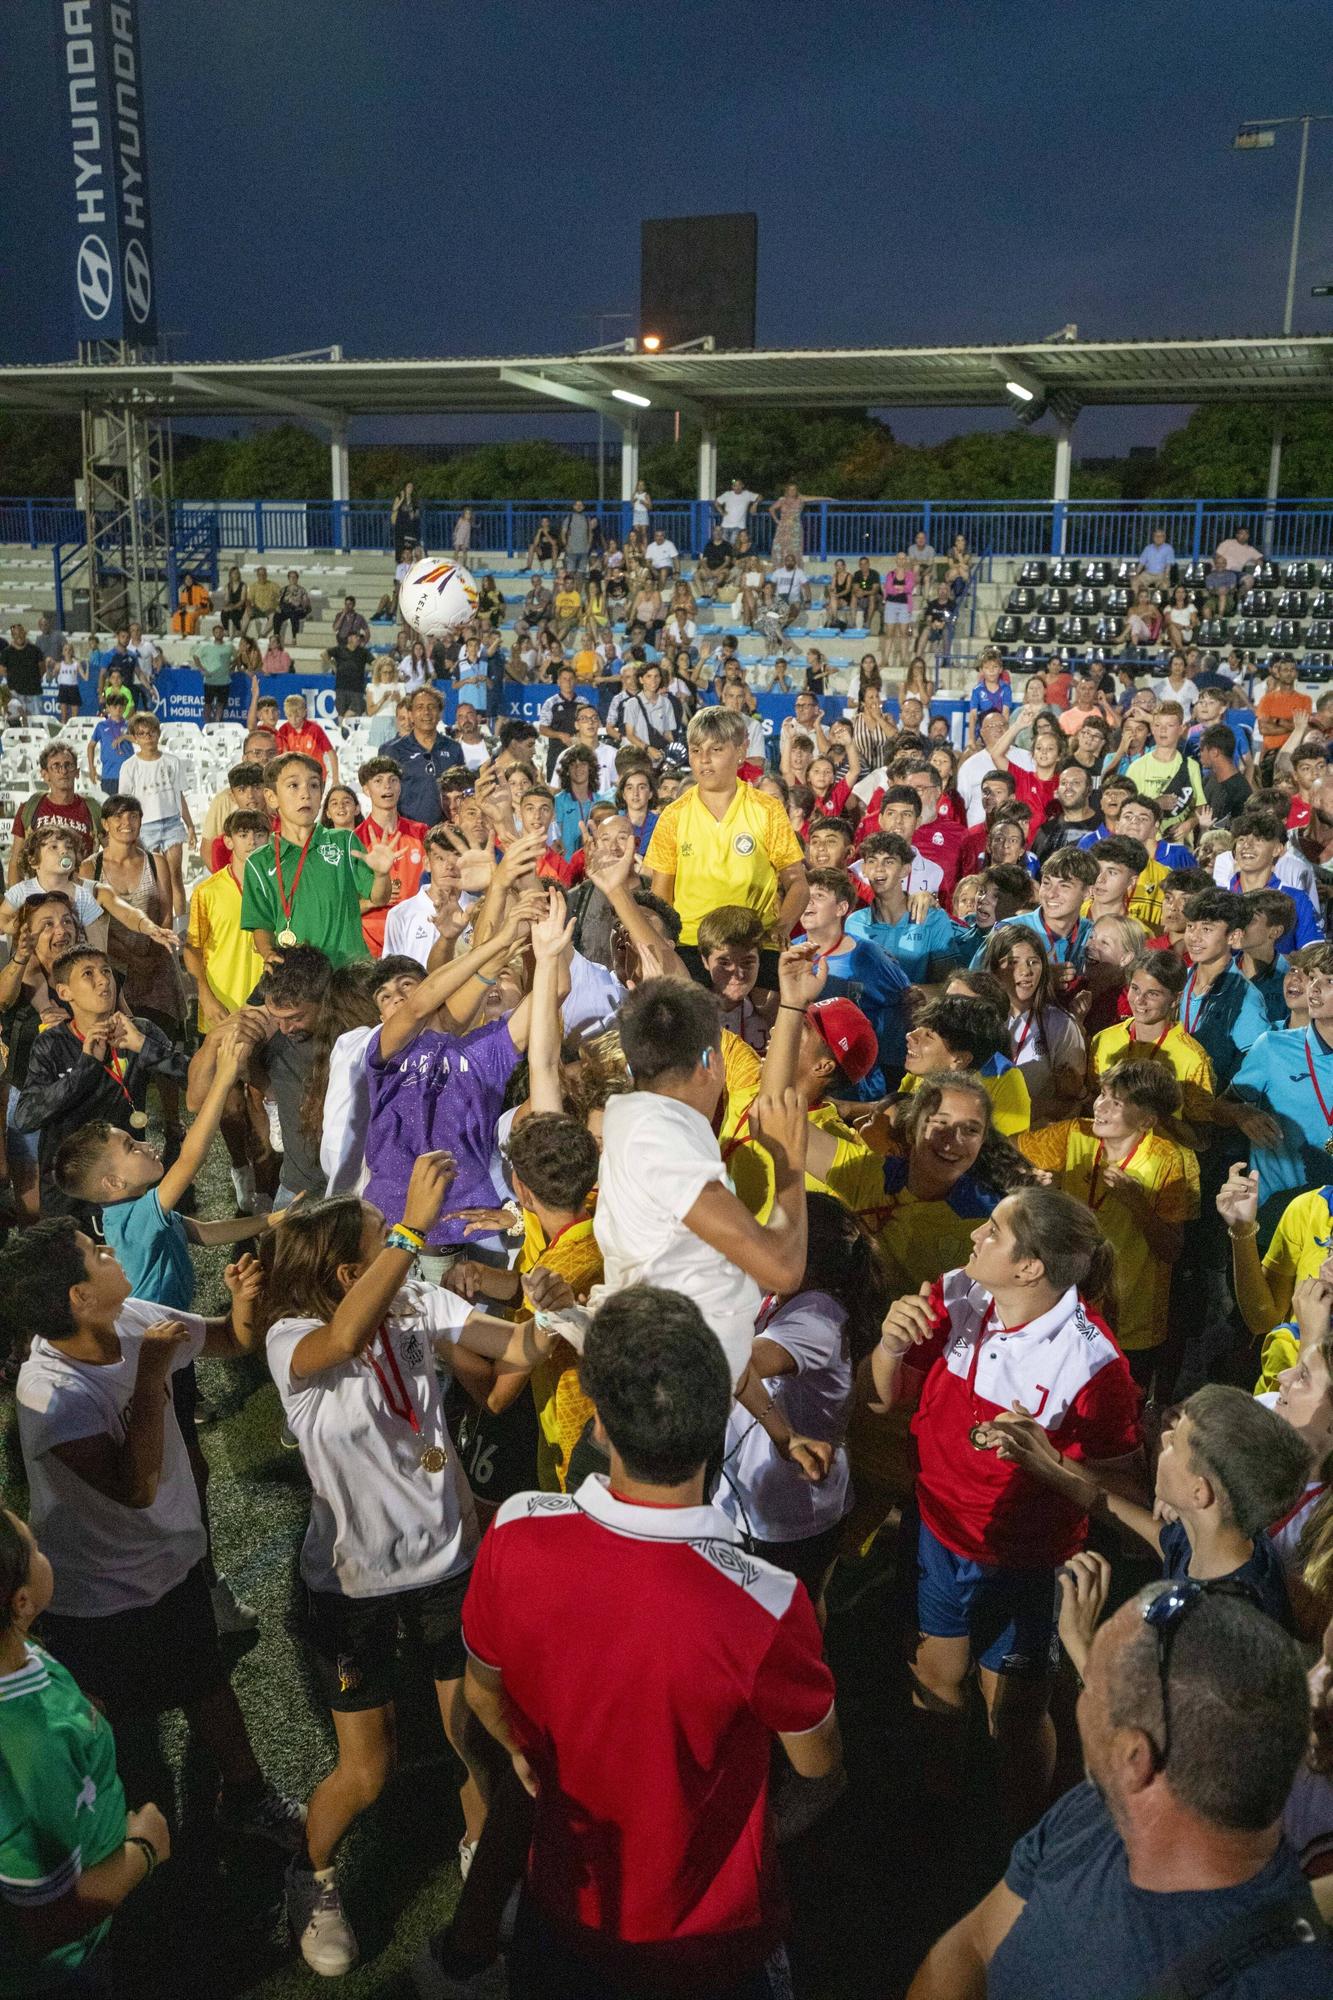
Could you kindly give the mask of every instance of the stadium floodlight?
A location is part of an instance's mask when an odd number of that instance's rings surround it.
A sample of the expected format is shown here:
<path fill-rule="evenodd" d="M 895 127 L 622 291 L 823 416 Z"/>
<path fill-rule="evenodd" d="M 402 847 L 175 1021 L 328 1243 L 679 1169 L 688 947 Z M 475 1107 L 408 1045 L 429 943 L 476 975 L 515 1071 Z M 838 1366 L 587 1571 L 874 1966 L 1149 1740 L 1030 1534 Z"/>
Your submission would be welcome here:
<path fill-rule="evenodd" d="M 644 350 L 651 353 L 655 353 L 659 351 L 662 345 L 662 340 L 660 335 L 653 333 L 642 335 L 641 345 Z"/>
<path fill-rule="evenodd" d="M 1271 127 L 1242 126 L 1237 132 L 1233 140 L 1233 147 L 1237 150 L 1247 150 L 1273 147 L 1276 142 L 1276 131 Z"/>
<path fill-rule="evenodd" d="M 1036 391 L 1016 379 L 1010 379 L 1005 381 L 1005 387 L 1008 394 L 1026 404 L 1036 399 Z"/>
<path fill-rule="evenodd" d="M 651 408 L 651 398 L 620 388 L 614 388 L 611 392 L 613 398 L 639 408 Z"/>
<path fill-rule="evenodd" d="M 1023 424 L 1029 425 L 1039 420 L 1046 410 L 1048 399 L 1048 389 L 1040 379 L 1026 371 L 1012 356 L 1000 355 L 997 364 L 1004 383 L 1004 388 L 1010 410 Z"/>

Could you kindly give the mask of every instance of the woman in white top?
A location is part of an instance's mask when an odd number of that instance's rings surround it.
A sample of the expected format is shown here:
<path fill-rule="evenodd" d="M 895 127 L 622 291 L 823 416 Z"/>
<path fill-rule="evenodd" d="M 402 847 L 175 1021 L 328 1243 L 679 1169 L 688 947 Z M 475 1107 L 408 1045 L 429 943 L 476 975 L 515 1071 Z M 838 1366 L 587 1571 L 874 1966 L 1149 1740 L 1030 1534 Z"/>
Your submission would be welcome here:
<path fill-rule="evenodd" d="M 1068 1013 L 1057 1004 L 1050 961 L 1040 935 L 1022 925 L 1006 925 L 995 928 L 983 958 L 983 968 L 999 979 L 1009 998 L 1008 1024 L 1013 1046 L 1013 1061 L 1022 1068 L 1031 1103 L 1031 1121 L 1033 1128 L 1073 1116 L 1082 1098 L 1086 1049 L 1083 1035 Z"/>
<path fill-rule="evenodd" d="M 404 693 L 409 695 L 432 679 L 432 666 L 424 641 L 418 638 L 411 642 L 410 649 L 399 659 L 396 670 L 398 679 Z"/>
<path fill-rule="evenodd" d="M 88 665 L 78 659 L 73 642 L 67 639 L 64 643 L 59 661 L 49 661 L 46 667 L 44 677 L 48 682 L 54 681 L 62 723 L 79 712 L 81 701 L 80 686 L 88 681 Z"/>
<path fill-rule="evenodd" d="M 464 506 L 455 522 L 452 539 L 452 550 L 456 562 L 466 565 L 470 554 L 473 525 L 473 511 L 471 506 Z"/>
<path fill-rule="evenodd" d="M 739 582 L 738 606 L 740 621 L 745 627 L 753 627 L 757 619 L 759 596 L 766 574 L 765 561 L 753 550 L 748 532 L 742 532 L 736 541 L 735 567 Z"/>
<path fill-rule="evenodd" d="M 1198 699 L 1198 688 L 1187 672 L 1185 658 L 1181 653 L 1176 653 L 1171 656 L 1166 676 L 1153 682 L 1152 687 L 1159 700 L 1174 700 L 1182 706 L 1187 724 Z"/>
<path fill-rule="evenodd" d="M 765 1297 L 756 1324 L 751 1364 L 794 1433 L 822 1440 L 834 1448 L 829 1474 L 816 1486 L 779 1454 L 771 1438 L 744 1408 L 733 1404 L 714 1503 L 742 1528 L 752 1552 L 798 1576 L 816 1601 L 853 1499 L 845 1443 L 856 1366 L 875 1346 L 890 1294 L 880 1255 L 855 1215 L 830 1194 L 807 1193 L 807 1263 L 802 1283 L 794 1294 Z"/>
<path fill-rule="evenodd" d="M 371 747 L 377 747 L 393 739 L 396 734 L 411 734 L 410 718 L 403 729 L 398 728 L 397 711 L 401 706 L 406 717 L 407 692 L 401 679 L 399 663 L 386 656 L 376 662 L 367 691 L 368 741 Z"/>
<path fill-rule="evenodd" d="M 438 1369 L 458 1341 L 505 1366 L 532 1367 L 544 1348 L 533 1324 L 489 1320 L 452 1292 L 409 1281 L 418 1243 L 434 1228 L 455 1170 L 450 1155 L 435 1151 L 418 1157 L 408 1187 L 400 1233 L 372 1206 L 351 1196 L 300 1207 L 264 1241 L 262 1258 L 268 1363 L 312 1487 L 311 1515 L 301 1554 L 307 1639 L 333 1715 L 339 1760 L 308 1801 L 305 1852 L 288 1872 L 287 1911 L 307 1964 L 325 1976 L 343 1973 L 357 1960 L 356 1940 L 341 1908 L 333 1867 L 335 1850 L 351 1821 L 377 1798 L 395 1762 L 394 1671 L 400 1623 L 428 1661 L 447 1738 L 464 1762 L 462 1859 L 467 1865 L 484 1821 L 485 1804 L 463 1692 L 462 1602 L 478 1536 L 472 1502 L 445 1421 Z"/>
<path fill-rule="evenodd" d="M 1199 613 L 1184 586 L 1177 586 L 1165 614 L 1168 637 L 1173 647 L 1183 652 L 1192 644 L 1195 629 L 1199 621 Z"/>
<path fill-rule="evenodd" d="M 646 532 L 650 528 L 652 504 L 651 496 L 642 479 L 636 482 L 631 501 L 632 511 L 632 527 Z"/>

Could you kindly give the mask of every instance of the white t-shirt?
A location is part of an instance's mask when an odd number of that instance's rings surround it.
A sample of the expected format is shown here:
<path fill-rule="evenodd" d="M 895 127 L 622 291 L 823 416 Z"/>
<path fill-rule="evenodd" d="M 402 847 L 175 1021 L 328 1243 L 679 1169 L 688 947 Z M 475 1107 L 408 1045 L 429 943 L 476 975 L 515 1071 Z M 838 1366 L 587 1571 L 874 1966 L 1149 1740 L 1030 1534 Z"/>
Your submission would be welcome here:
<path fill-rule="evenodd" d="M 387 1324 L 390 1354 L 420 1427 L 393 1413 L 376 1373 L 365 1356 L 295 1382 L 289 1366 L 302 1337 L 322 1322 L 316 1318 L 284 1318 L 269 1329 L 266 1356 L 312 1487 L 311 1515 L 301 1553 L 301 1576 L 308 1587 L 356 1598 L 383 1597 L 438 1581 L 469 1567 L 479 1536 L 471 1496 L 445 1422 L 437 1370 L 438 1342 L 452 1344 L 474 1309 L 464 1299 L 441 1288 L 408 1281 L 397 1296 Z M 432 1473 L 420 1464 L 422 1451 L 431 1446 L 446 1453 L 442 1468 Z M 373 1351 L 396 1399 L 397 1384 L 377 1335 Z"/>
<path fill-rule="evenodd" d="M 144 1329 L 169 1318 L 183 1323 L 189 1336 L 173 1354 L 172 1374 L 195 1359 L 203 1348 L 206 1329 L 202 1318 L 133 1297 L 126 1301 L 115 1323 L 121 1346 L 121 1361 L 104 1365 L 69 1359 L 57 1344 L 36 1336 L 15 1387 L 20 1441 L 30 1492 L 29 1519 L 34 1535 L 52 1563 L 55 1577 L 52 1609 L 60 1615 L 101 1616 L 154 1604 L 180 1583 L 205 1553 L 206 1538 L 196 1489 L 171 1396 L 169 1375 L 164 1379 L 163 1457 L 155 1498 L 147 1508 L 131 1508 L 105 1496 L 63 1464 L 52 1447 L 104 1434 L 123 1442 L 137 1378 Z"/>
<path fill-rule="evenodd" d="M 608 742 L 599 741 L 595 746 L 589 746 L 579 743 L 579 749 L 592 748 L 597 764 L 596 788 L 599 793 L 614 792 L 618 781 L 615 762 L 617 746 Z M 554 777 L 558 783 L 566 760 L 575 745 L 571 745 L 562 751 L 556 763 Z"/>
<path fill-rule="evenodd" d="M 739 1405 L 733 1404 L 724 1445 L 724 1474 L 714 1497 L 716 1506 L 761 1541 L 803 1540 L 836 1525 L 850 1506 L 850 1476 L 844 1440 L 851 1403 L 852 1369 L 844 1334 L 846 1310 L 825 1293 L 814 1291 L 795 1295 L 755 1331 L 784 1348 L 797 1364 L 796 1372 L 765 1379 L 773 1401 L 795 1433 L 836 1445 L 828 1478 L 817 1486 L 807 1482 L 795 1467 L 782 1460 L 758 1420 Z"/>
<path fill-rule="evenodd" d="M 426 889 L 422 888 L 412 896 L 391 907 L 386 919 L 383 956 L 407 956 L 415 959 L 423 968 L 427 965 L 430 952 L 440 937 L 434 923 L 434 907 Z M 455 955 L 460 956 L 470 948 L 471 930 L 470 924 L 460 935 L 455 947 Z M 478 900 L 468 892 L 463 892 L 459 902 L 465 910 Z"/>
<path fill-rule="evenodd" d="M 71 900 L 76 919 L 85 932 L 102 917 L 101 907 L 88 883 L 72 873 L 60 883 L 60 893 L 68 895 Z M 13 909 L 21 908 L 32 896 L 49 893 L 35 877 L 6 888 L 3 900 Z"/>
<path fill-rule="evenodd" d="M 321 1135 L 320 1162 L 327 1179 L 327 1196 L 360 1193 L 369 1175 L 363 1158 L 371 1108 L 369 1080 L 365 1058 L 366 1048 L 377 1028 L 361 1025 L 338 1036 L 331 1050 Z"/>
<path fill-rule="evenodd" d="M 666 569 L 678 560 L 678 551 L 675 544 L 669 538 L 659 542 L 654 540 L 648 544 L 645 553 L 647 564 L 654 569 Z"/>
<path fill-rule="evenodd" d="M 980 788 L 984 779 L 997 771 L 998 767 L 989 749 L 983 747 L 964 760 L 957 772 L 957 789 L 966 810 L 968 825 L 981 825 L 986 817 Z M 1007 760 L 1010 765 L 1028 771 L 1035 769 L 1031 757 L 1027 752 L 1010 750 Z"/>
<path fill-rule="evenodd" d="M 717 505 L 721 512 L 723 529 L 738 530 L 745 528 L 750 508 L 757 504 L 759 496 L 748 488 L 739 492 L 729 489 L 717 496 Z"/>
<path fill-rule="evenodd" d="M 562 1006 L 562 1025 L 565 1033 L 584 1041 L 595 1037 L 611 1027 L 628 990 L 611 970 L 573 950 L 570 963 L 570 991 Z"/>
<path fill-rule="evenodd" d="M 1165 676 L 1151 683 L 1152 690 L 1159 700 L 1174 700 L 1182 706 L 1187 721 L 1192 715 L 1199 696 L 1199 691 L 1196 685 L 1187 677 L 1178 688 Z"/>
<path fill-rule="evenodd" d="M 729 1184 L 716 1137 L 703 1115 L 678 1101 L 644 1090 L 610 1099 L 605 1109 L 602 1163 L 594 1232 L 603 1254 L 605 1283 L 591 1294 L 593 1304 L 630 1285 L 643 1283 L 684 1293 L 694 1301 L 721 1343 L 736 1383 L 748 1363 L 761 1296 L 756 1282 L 683 1225 L 683 1217 L 710 1183 Z"/>
<path fill-rule="evenodd" d="M 455 736 L 459 748 L 462 753 L 465 767 L 468 771 L 474 773 L 489 760 L 493 749 L 483 738 L 471 743 Z"/>
<path fill-rule="evenodd" d="M 180 765 L 174 754 L 163 752 L 154 760 L 145 761 L 135 752 L 122 767 L 117 780 L 118 794 L 131 796 L 138 800 L 142 808 L 144 825 L 181 817 L 182 782 Z"/>

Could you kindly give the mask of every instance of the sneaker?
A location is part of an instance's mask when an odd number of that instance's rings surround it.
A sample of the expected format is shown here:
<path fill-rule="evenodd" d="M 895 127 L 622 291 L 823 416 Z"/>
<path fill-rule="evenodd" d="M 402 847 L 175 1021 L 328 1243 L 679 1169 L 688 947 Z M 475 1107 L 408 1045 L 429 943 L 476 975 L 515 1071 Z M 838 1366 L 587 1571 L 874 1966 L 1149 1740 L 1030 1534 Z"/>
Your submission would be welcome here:
<path fill-rule="evenodd" d="M 459 1840 L 458 1849 L 460 1877 L 463 1881 L 467 1879 L 478 1844 L 477 1840 L 470 1841 L 465 1836 Z"/>
<path fill-rule="evenodd" d="M 259 1622 L 259 1615 L 255 1609 L 244 1602 L 236 1599 L 229 1583 L 224 1576 L 219 1575 L 211 1586 L 210 1593 L 216 1625 L 220 1634 L 233 1634 L 255 1629 Z"/>
<path fill-rule="evenodd" d="M 237 1209 L 240 1214 L 249 1214 L 255 1211 L 256 1186 L 253 1165 L 239 1168 L 231 1167 L 230 1172 L 234 1190 Z"/>
<path fill-rule="evenodd" d="M 303 1958 L 312 1971 L 321 1976 L 334 1977 L 344 1975 L 359 1961 L 358 1943 L 342 1908 L 333 1867 L 315 1872 L 293 1863 L 286 1872 L 285 1890 L 288 1919 Z"/>
<path fill-rule="evenodd" d="M 503 1959 L 499 1957 L 479 1969 L 451 1952 L 446 1932 L 431 1940 L 411 1966 L 412 1985 L 418 2000 L 508 2000 L 508 1983 Z"/>
<path fill-rule="evenodd" d="M 265 1783 L 263 1790 L 252 1798 L 240 1803 L 230 1802 L 225 1788 L 219 1799 L 217 1815 L 219 1825 L 231 1834 L 263 1840 L 289 1853 L 298 1854 L 304 1849 L 305 1804 L 281 1795 L 271 1784 Z"/>

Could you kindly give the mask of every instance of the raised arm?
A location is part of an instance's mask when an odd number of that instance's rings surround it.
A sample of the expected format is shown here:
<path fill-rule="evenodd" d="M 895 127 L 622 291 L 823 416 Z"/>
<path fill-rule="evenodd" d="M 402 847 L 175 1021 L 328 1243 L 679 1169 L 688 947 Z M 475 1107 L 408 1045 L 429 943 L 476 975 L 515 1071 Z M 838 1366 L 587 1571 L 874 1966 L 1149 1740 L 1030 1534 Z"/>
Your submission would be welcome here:
<path fill-rule="evenodd" d="M 809 1108 L 798 1092 L 788 1090 L 781 1099 L 760 1095 L 751 1111 L 750 1131 L 773 1159 L 775 1198 L 769 1221 L 761 1225 L 731 1190 L 721 1182 L 709 1182 L 682 1219 L 686 1227 L 753 1278 L 766 1292 L 785 1293 L 797 1290 L 804 1279 L 807 1250 L 807 1218 L 804 1182 Z"/>

